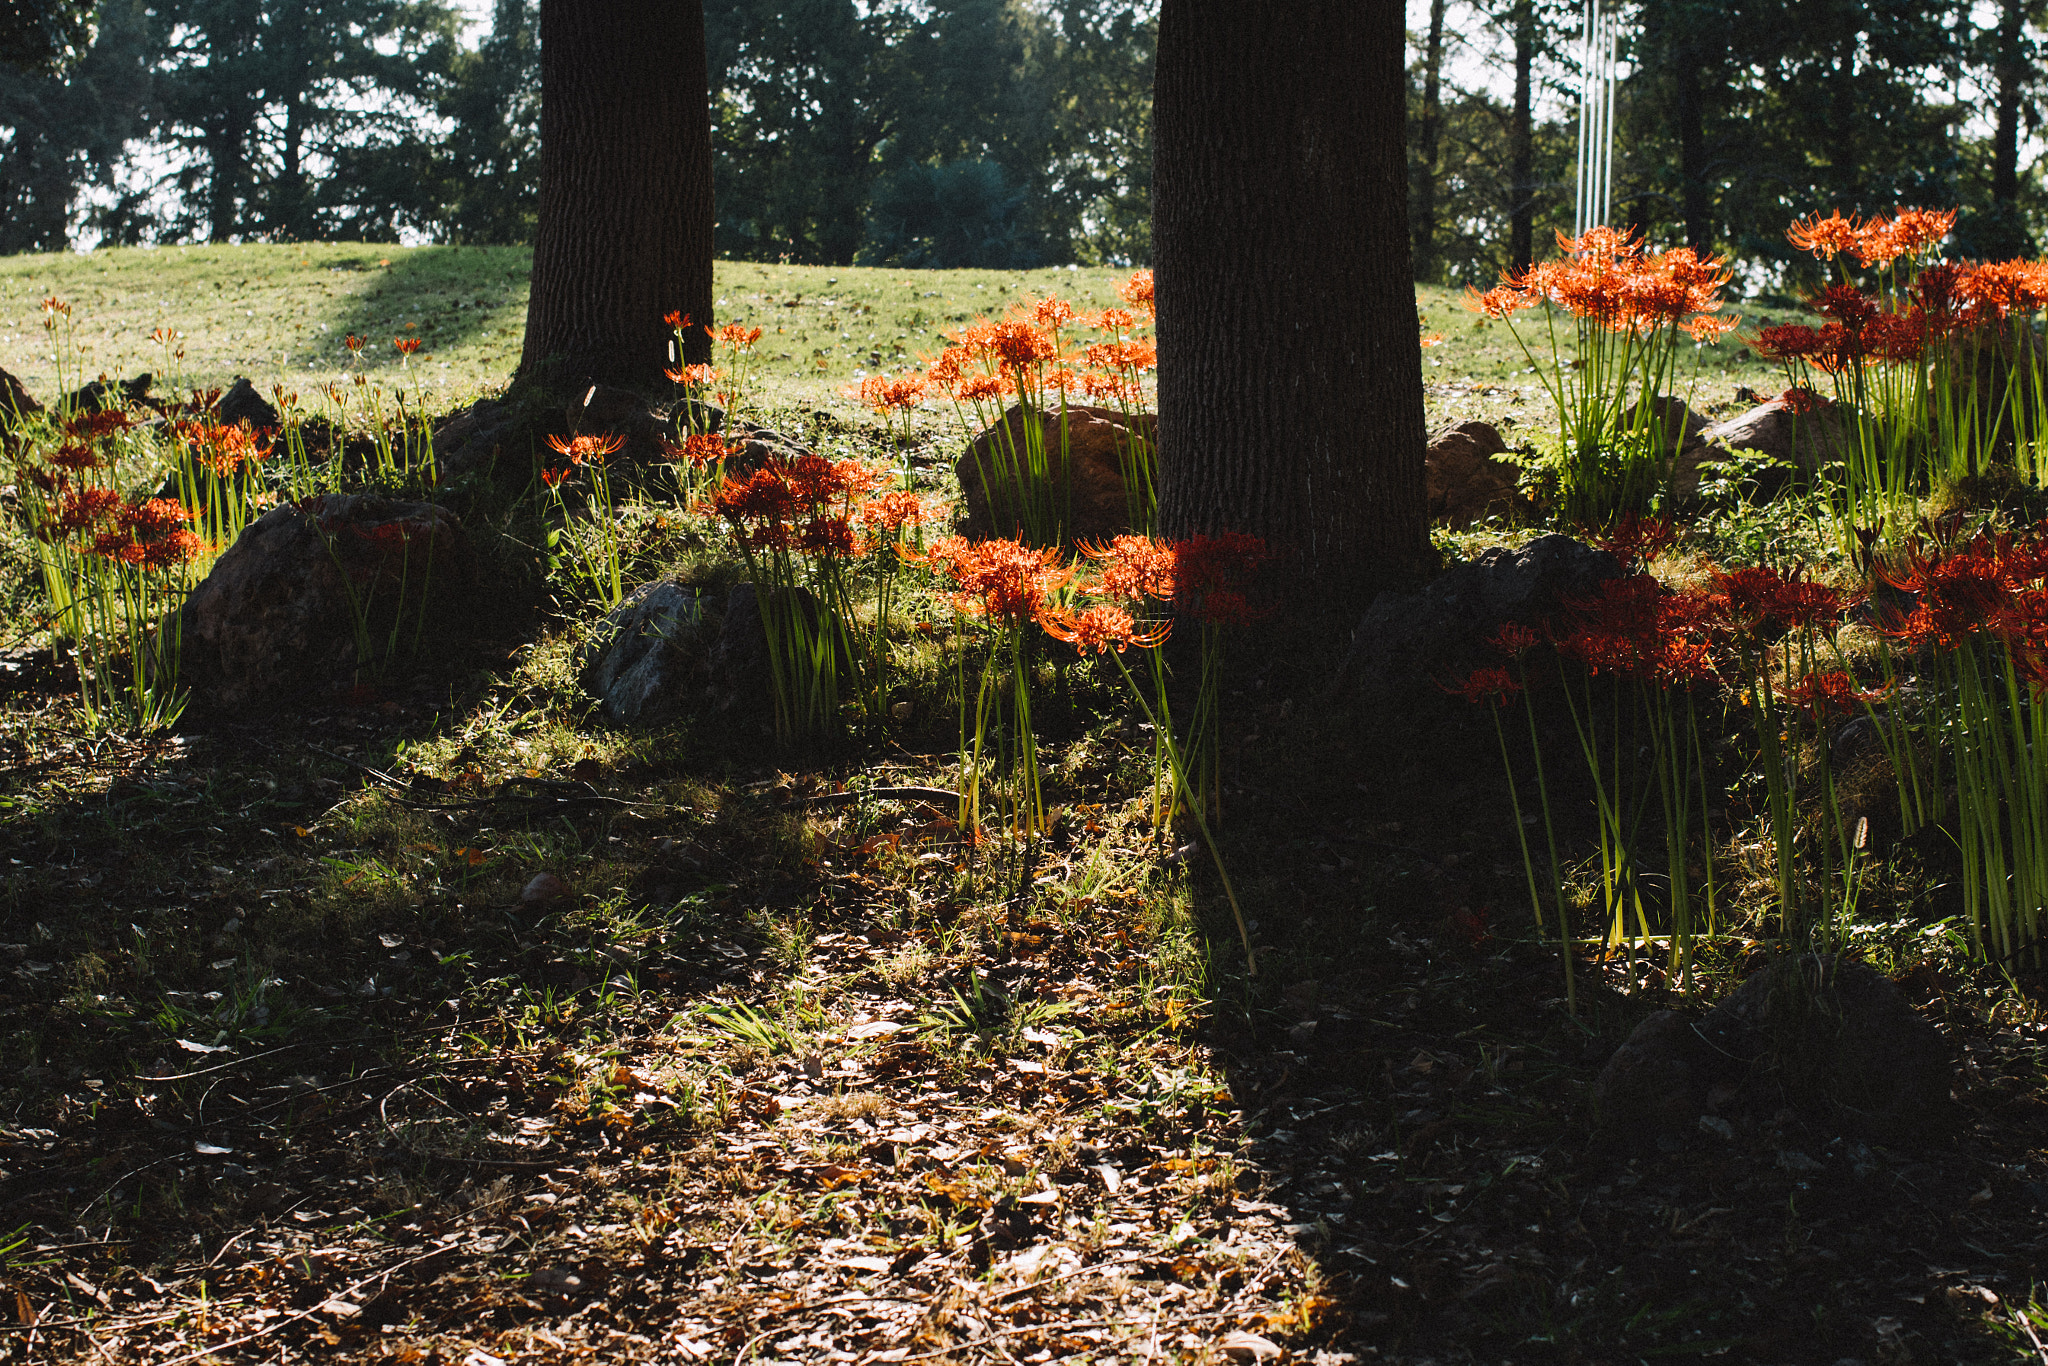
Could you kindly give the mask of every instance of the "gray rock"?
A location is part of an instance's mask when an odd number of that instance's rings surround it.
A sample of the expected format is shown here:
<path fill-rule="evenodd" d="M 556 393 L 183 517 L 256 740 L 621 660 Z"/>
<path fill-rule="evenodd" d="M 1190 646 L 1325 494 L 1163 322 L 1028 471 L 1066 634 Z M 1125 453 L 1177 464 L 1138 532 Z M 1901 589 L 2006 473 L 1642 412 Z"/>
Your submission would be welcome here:
<path fill-rule="evenodd" d="M 1460 529 L 1489 516 L 1511 512 L 1517 504 L 1518 467 L 1493 458 L 1509 448 L 1494 425 L 1473 419 L 1450 427 L 1430 437 L 1424 453 L 1426 495 L 1430 517 Z"/>
<path fill-rule="evenodd" d="M 1132 520 L 1123 471 L 1126 449 L 1132 441 L 1154 442 L 1156 421 L 1152 413 L 1128 415 L 1115 408 L 1074 404 L 1064 409 L 1068 482 L 1062 519 L 1067 542 L 1103 542 L 1132 529 Z M 993 512 L 988 487 L 1027 445 L 1026 419 L 1020 406 L 1012 404 L 999 423 L 977 433 L 955 467 L 962 489 L 966 516 L 963 532 L 971 538 L 1016 536 L 1017 493 L 998 481 Z M 1061 447 L 1061 412 L 1050 410 L 1038 414 L 1041 448 L 1053 459 Z"/>
<path fill-rule="evenodd" d="M 1674 1011 L 1659 1011 L 1644 1019 L 1603 1069 L 1593 1092 L 1596 1125 L 1603 1138 L 1638 1148 L 1695 1132 L 1712 1096 L 1726 1093 L 1732 1105 L 1771 1111 L 1787 1104 L 1813 1122 L 1868 1139 L 1898 1141 L 1935 1125 L 1947 1111 L 1952 1064 L 1948 1049 L 1933 1026 L 1911 1009 L 1892 982 L 1860 960 L 1811 956 L 1784 960 L 1754 977 L 1697 1021 Z"/>
<path fill-rule="evenodd" d="M 766 717 L 772 714 L 774 678 L 755 585 L 746 581 L 730 589 L 718 634 L 706 656 L 707 700 L 712 712 L 733 717 Z M 798 589 L 798 608 L 814 623 L 823 609 L 819 600 L 807 590 Z"/>
<path fill-rule="evenodd" d="M 1593 596 L 1601 582 L 1622 576 L 1622 567 L 1610 553 L 1554 533 L 1537 538 L 1518 549 L 1496 548 L 1439 576 L 1418 594 L 1381 593 L 1367 610 L 1353 634 L 1350 651 L 1338 672 L 1335 688 L 1353 684 L 1375 691 L 1397 686 L 1413 688 L 1462 677 L 1476 667 L 1501 662 L 1484 641 L 1508 620 L 1534 626 L 1573 599 Z"/>
<path fill-rule="evenodd" d="M 1844 415 L 1838 405 L 1796 416 L 1781 398 L 1762 403 L 1741 414 L 1698 431 L 1674 460 L 1670 477 L 1670 491 L 1676 498 L 1689 498 L 1698 492 L 1701 463 L 1725 459 L 1730 452 L 1748 449 L 1763 453 L 1797 468 L 1808 477 L 1818 472 L 1824 464 L 1846 458 L 1850 443 L 1844 429 Z"/>
<path fill-rule="evenodd" d="M 473 612 L 477 575 L 473 552 L 455 516 L 437 505 L 403 501 L 375 494 L 328 495 L 275 507 L 245 529 L 181 607 L 181 681 L 191 686 L 195 700 L 222 709 L 322 701 L 335 692 L 382 675 L 386 682 L 410 654 L 415 639 L 433 641 L 465 612 Z M 363 660 L 358 644 L 358 612 L 366 618 L 364 635 L 371 657 Z"/>
<path fill-rule="evenodd" d="M 40 413 L 43 407 L 27 390 L 20 380 L 9 372 L 0 368 L 0 416 L 24 417 Z"/>
<path fill-rule="evenodd" d="M 658 725 L 674 719 L 698 699 L 702 680 L 705 637 L 702 600 L 696 590 L 662 580 L 639 588 L 607 617 L 604 641 L 580 676 L 585 692 L 601 700 L 606 718 L 620 725 Z"/>
<path fill-rule="evenodd" d="M 279 416 L 275 408 L 260 396 L 249 379 L 238 376 L 233 385 L 220 399 L 216 407 L 217 421 L 229 425 L 246 421 L 253 428 L 276 428 L 279 424 Z"/>

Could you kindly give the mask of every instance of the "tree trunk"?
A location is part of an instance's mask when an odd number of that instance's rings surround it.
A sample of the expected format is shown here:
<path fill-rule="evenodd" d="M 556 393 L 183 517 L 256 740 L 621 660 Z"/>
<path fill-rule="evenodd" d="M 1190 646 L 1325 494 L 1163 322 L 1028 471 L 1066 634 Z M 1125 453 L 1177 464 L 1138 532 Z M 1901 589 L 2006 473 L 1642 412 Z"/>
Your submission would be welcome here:
<path fill-rule="evenodd" d="M 1154 254 L 1160 359 L 1159 422 L 1162 526 L 1170 536 L 1233 530 L 1262 537 L 1281 558 L 1283 574 L 1311 593 L 1295 606 L 1360 611 L 1376 585 L 1421 569 L 1431 558 L 1423 483 L 1424 415 L 1406 207 L 1404 32 L 1400 0 L 1165 0 L 1161 11 L 1155 75 Z"/>
<path fill-rule="evenodd" d="M 2024 0 L 2005 0 L 1997 34 L 1996 75 L 1997 88 L 1993 146 L 1991 194 L 1995 211 L 2017 218 L 2019 129 L 2023 82 L 2026 75 L 2025 58 L 2021 45 L 2024 17 Z"/>
<path fill-rule="evenodd" d="M 1707 179 L 1707 147 L 1704 124 L 1704 105 L 1698 50 L 1689 38 L 1677 46 L 1674 76 L 1676 87 L 1676 118 L 1678 125 L 1682 206 L 1686 243 L 1703 256 L 1710 253 L 1714 235 Z"/>
<path fill-rule="evenodd" d="M 521 376 L 552 384 L 656 382 L 670 361 L 665 313 L 677 310 L 691 319 L 686 359 L 700 362 L 710 354 L 705 328 L 713 323 L 711 151 L 702 0 L 543 0 L 541 11 L 542 147 L 537 226 Z"/>
<path fill-rule="evenodd" d="M 1533 258 L 1534 185 L 1533 174 L 1532 77 L 1536 33 L 1533 0 L 1516 0 L 1514 12 L 1515 80 L 1510 138 L 1511 219 L 1510 252 L 1514 269 L 1527 269 Z"/>
<path fill-rule="evenodd" d="M 225 243 L 233 239 L 240 227 L 239 193 L 246 178 L 246 149 L 253 113 L 237 102 L 222 114 L 207 140 L 211 175 L 209 202 L 209 242 Z"/>
<path fill-rule="evenodd" d="M 1414 247 L 1416 280 L 1435 281 L 1437 272 L 1435 256 L 1435 189 L 1442 131 L 1441 78 L 1447 0 L 1432 0 L 1425 61 L 1424 88 L 1419 133 L 1419 163 L 1414 192 Z"/>

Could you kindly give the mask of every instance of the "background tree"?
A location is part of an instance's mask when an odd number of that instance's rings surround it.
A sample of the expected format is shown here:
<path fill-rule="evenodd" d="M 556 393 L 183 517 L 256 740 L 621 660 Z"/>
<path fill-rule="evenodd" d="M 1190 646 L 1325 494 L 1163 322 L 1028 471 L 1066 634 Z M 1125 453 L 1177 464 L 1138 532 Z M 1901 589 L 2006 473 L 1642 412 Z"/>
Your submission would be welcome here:
<path fill-rule="evenodd" d="M 541 91 L 538 0 L 495 0 L 491 30 L 474 51 L 457 51 L 451 59 L 448 85 L 439 102 L 439 112 L 450 124 L 441 152 L 441 213 L 433 232 L 439 240 L 478 244 L 530 243 L 537 215 Z"/>
<path fill-rule="evenodd" d="M 0 66 L 0 123 L 11 135 L 0 141 L 0 253 L 64 250 L 75 222 L 92 218 L 95 209 L 80 199 L 88 188 L 103 191 L 108 202 L 98 208 L 108 214 L 121 200 L 113 184 L 128 140 L 142 131 L 151 91 L 151 50 L 142 0 L 112 0 L 103 8 L 92 45 L 67 68 Z"/>
<path fill-rule="evenodd" d="M 1160 357 L 1159 428 L 1163 523 L 1171 535 L 1233 529 L 1262 537 L 1284 557 L 1286 573 L 1308 593 L 1295 606 L 1349 613 L 1362 608 L 1376 582 L 1420 570 L 1431 559 L 1423 493 L 1423 401 L 1408 239 L 1403 125 L 1403 14 L 1396 0 L 1166 0 L 1161 13 L 1157 66 L 1154 243 Z"/>
<path fill-rule="evenodd" d="M 81 58 L 94 39 L 96 0 L 0 0 L 0 62 L 18 69 L 50 74 Z"/>
<path fill-rule="evenodd" d="M 454 12 L 440 0 L 306 0 L 286 8 L 260 0 L 166 0 L 154 7 L 161 60 L 159 86 L 163 134 L 186 156 L 170 177 L 185 199 L 168 232 L 225 241 L 243 238 L 394 237 L 401 228 L 430 222 L 437 212 L 427 120 L 450 58 L 456 27 Z"/>
<path fill-rule="evenodd" d="M 1421 76 L 1421 106 L 1410 117 L 1416 135 L 1411 180 L 1412 238 L 1416 278 L 1424 282 L 1437 279 L 1436 244 L 1436 186 L 1439 169 L 1443 119 L 1442 84 L 1448 0 L 1431 0 Z"/>
<path fill-rule="evenodd" d="M 706 29 L 700 0 L 541 0 L 542 148 L 537 224 L 521 376 L 543 382 L 657 382 L 668 359 L 665 311 L 679 311 L 691 317 L 687 359 L 704 360 L 709 350 L 703 330 L 712 324 L 713 215 L 710 118 L 706 84 Z"/>

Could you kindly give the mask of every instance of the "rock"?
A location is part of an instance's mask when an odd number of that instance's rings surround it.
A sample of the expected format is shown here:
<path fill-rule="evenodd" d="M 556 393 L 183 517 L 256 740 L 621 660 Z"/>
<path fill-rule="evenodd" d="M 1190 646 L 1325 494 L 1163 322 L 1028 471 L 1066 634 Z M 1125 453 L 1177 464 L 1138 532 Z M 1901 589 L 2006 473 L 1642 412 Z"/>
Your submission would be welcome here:
<path fill-rule="evenodd" d="M 699 698 L 704 652 L 703 604 L 696 590 L 663 580 L 640 587 L 606 617 L 606 635 L 579 680 L 587 693 L 601 700 L 606 717 L 619 725 L 658 725 L 673 719 Z"/>
<path fill-rule="evenodd" d="M 477 576 L 473 553 L 456 517 L 439 506 L 368 494 L 327 496 L 279 505 L 248 526 L 190 595 L 181 611 L 181 680 L 192 687 L 195 699 L 225 710 L 321 699 L 390 667 L 410 652 L 416 638 L 433 641 L 464 613 L 473 613 Z M 359 659 L 357 612 L 367 617 L 361 629 L 373 658 Z"/>
<path fill-rule="evenodd" d="M 1492 458 L 1509 449 L 1497 429 L 1487 422 L 1473 420 L 1457 424 L 1431 437 L 1424 451 L 1425 484 L 1430 517 L 1460 529 L 1491 516 L 1510 513 L 1517 504 L 1518 467 Z"/>
<path fill-rule="evenodd" d="M 1848 449 L 1843 416 L 1834 405 L 1796 416 L 1782 397 L 1760 404 L 1737 416 L 1700 430 L 1675 458 L 1670 475 L 1670 492 L 1682 500 L 1698 493 L 1701 462 L 1725 459 L 1727 451 L 1755 450 L 1797 467 L 1803 474 L 1812 475 L 1830 461 L 1845 459 Z"/>
<path fill-rule="evenodd" d="M 1710 1014 L 1705 1023 L 1720 1036 L 1758 1039 L 1784 1103 L 1813 1113 L 1851 1134 L 1883 1142 L 1905 1138 L 1938 1122 L 1948 1109 L 1953 1067 L 1950 1052 L 1936 1029 L 1907 1003 L 1895 984 L 1868 964 L 1848 958 L 1807 955 L 1755 975 Z"/>
<path fill-rule="evenodd" d="M 521 903 L 530 907 L 549 906 L 569 896 L 568 886 L 553 872 L 543 871 L 534 875 L 524 886 L 520 895 Z"/>
<path fill-rule="evenodd" d="M 216 420 L 227 426 L 246 421 L 252 428 L 278 428 L 280 420 L 276 409 L 258 393 L 249 378 L 238 376 L 233 384 L 216 404 Z"/>
<path fill-rule="evenodd" d="M 1861 961 L 1811 955 L 1782 961 L 1751 979 L 1698 1021 L 1674 1011 L 1660 1011 L 1644 1019 L 1603 1069 L 1592 1094 L 1600 1136 L 1636 1148 L 1696 1133 L 1713 1097 L 1726 1095 L 1729 1105 L 1769 1112 L 1787 1104 L 1811 1120 L 1860 1137 L 1890 1142 L 1909 1137 L 1939 1121 L 1947 1109 L 1952 1061 L 1936 1029 L 1910 1007 L 1892 982 Z"/>
<path fill-rule="evenodd" d="M 725 433 L 729 444 L 737 444 L 739 449 L 727 459 L 727 469 L 735 474 L 751 472 L 771 459 L 790 461 L 802 456 L 817 454 L 812 448 L 771 429 L 740 419 Z"/>
<path fill-rule="evenodd" d="M 1667 454 L 1681 451 L 1700 438 L 1702 434 L 1714 425 L 1710 419 L 1692 410 L 1684 400 L 1671 394 L 1653 400 L 1657 408 Z"/>
<path fill-rule="evenodd" d="M 67 395 L 61 404 L 62 410 L 77 413 L 93 413 L 126 406 L 145 397 L 153 382 L 153 374 L 145 373 L 132 380 L 114 381 L 103 375 Z"/>
<path fill-rule="evenodd" d="M 1622 576 L 1622 567 L 1610 553 L 1554 533 L 1537 538 L 1519 549 L 1496 548 L 1445 572 L 1418 594 L 1381 593 L 1367 610 L 1353 634 L 1351 648 L 1337 674 L 1333 691 L 1351 682 L 1375 690 L 1396 686 L 1421 687 L 1462 678 L 1474 668 L 1502 662 L 1484 642 L 1501 624 L 1511 620 L 1534 626 L 1570 599 L 1591 597 L 1602 581 Z"/>
<path fill-rule="evenodd" d="M 707 704 L 713 712 L 732 716 L 765 717 L 773 714 L 773 674 L 755 586 L 747 581 L 736 585 L 729 591 L 720 629 L 705 658 Z M 798 589 L 798 607 L 814 623 L 824 607 L 808 590 Z"/>
<path fill-rule="evenodd" d="M 9 372 L 0 368 L 0 415 L 10 414 L 16 418 L 29 416 L 43 412 L 42 406 L 26 389 L 20 380 Z"/>
<path fill-rule="evenodd" d="M 1065 528 L 1065 541 L 1103 541 L 1132 529 L 1122 470 L 1124 445 L 1133 437 L 1152 442 L 1156 423 L 1153 414 L 1139 414 L 1133 419 L 1117 409 L 1076 405 L 1066 410 L 1071 512 Z M 996 526 L 991 516 L 985 482 L 1008 457 L 1008 450 L 1024 451 L 1025 420 L 1020 406 L 1013 405 L 999 423 L 976 436 L 956 466 L 967 509 L 965 534 L 974 538 L 1016 535 L 1016 526 Z M 1059 413 L 1055 410 L 1039 415 L 1047 453 L 1059 450 Z"/>
<path fill-rule="evenodd" d="M 527 454 L 523 443 L 510 440 L 519 424 L 519 414 L 512 406 L 489 398 L 482 398 L 447 418 L 434 433 L 435 462 L 444 477 L 451 477 L 489 466 L 509 446 L 515 447 L 522 462 Z"/>

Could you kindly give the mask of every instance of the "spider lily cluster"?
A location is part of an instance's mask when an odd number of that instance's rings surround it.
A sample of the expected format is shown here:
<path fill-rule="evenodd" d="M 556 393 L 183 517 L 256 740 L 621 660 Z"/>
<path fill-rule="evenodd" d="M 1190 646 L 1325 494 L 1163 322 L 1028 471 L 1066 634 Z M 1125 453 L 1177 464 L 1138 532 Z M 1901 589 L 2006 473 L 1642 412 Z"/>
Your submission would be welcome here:
<path fill-rule="evenodd" d="M 1729 848 L 1767 850 L 1777 937 L 1793 947 L 1836 948 L 1856 914 L 1872 848 L 1870 810 L 1846 811 L 1840 788 L 1844 726 L 1856 720 L 1881 747 L 1900 837 L 1938 828 L 1961 854 L 1965 911 L 1977 949 L 1997 962 L 2039 952 L 2040 917 L 2048 901 L 2048 774 L 2037 758 L 2048 744 L 2048 523 L 2018 534 L 1962 536 L 1953 519 L 1866 561 L 1867 581 L 1853 590 L 1817 581 L 1798 569 L 1708 567 L 1700 581 L 1673 587 L 1648 568 L 1673 538 L 1668 525 L 1625 521 L 1609 545 L 1637 567 L 1536 625 L 1508 624 L 1491 641 L 1502 662 L 1474 670 L 1453 690 L 1491 712 L 1521 829 L 1521 778 L 1533 779 L 1545 857 L 1521 843 L 1536 922 L 1563 944 L 1568 974 L 1574 945 L 1591 940 L 1610 952 L 1651 955 L 1659 944 L 1670 981 L 1687 984 L 1697 942 L 1733 926 L 1722 888 Z M 1544 755 L 1537 695 L 1556 695 L 1569 716 L 1595 828 L 1593 923 L 1574 928 L 1560 848 L 1559 756 Z M 1519 697 L 1527 727 L 1526 775 L 1519 770 L 1502 713 Z M 1855 661 L 1851 631 L 1869 631 L 1877 646 Z M 1718 757 L 1705 735 L 1734 737 Z M 1732 817 L 1746 810 L 1755 824 L 1739 830 Z M 1731 824 L 1717 829 L 1714 812 L 1731 813 Z"/>

